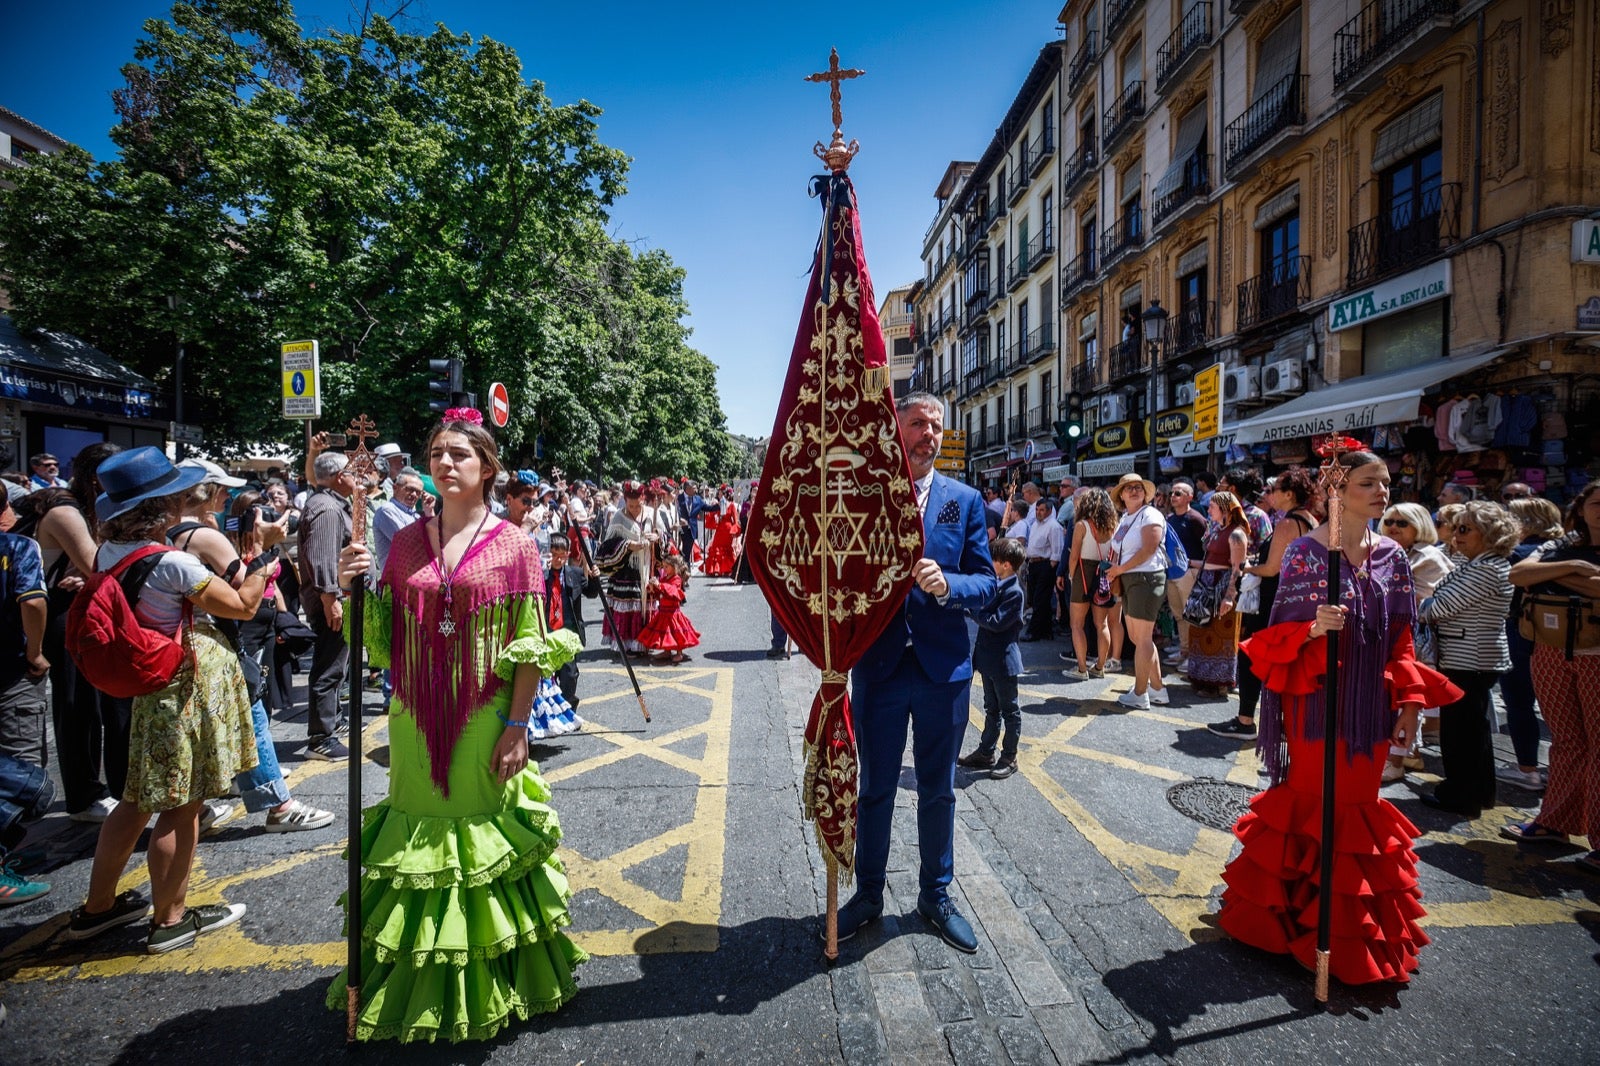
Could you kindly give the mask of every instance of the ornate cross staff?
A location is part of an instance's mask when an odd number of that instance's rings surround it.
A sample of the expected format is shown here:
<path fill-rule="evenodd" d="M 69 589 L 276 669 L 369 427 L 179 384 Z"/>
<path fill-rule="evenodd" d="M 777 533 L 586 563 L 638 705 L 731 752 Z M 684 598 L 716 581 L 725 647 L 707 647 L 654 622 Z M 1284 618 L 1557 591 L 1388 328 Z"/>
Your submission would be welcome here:
<path fill-rule="evenodd" d="M 362 821 L 361 765 L 362 761 L 362 715 L 364 639 L 364 604 L 367 578 L 363 574 L 352 581 L 350 608 L 350 686 L 348 716 L 351 750 L 348 773 L 348 799 L 347 968 L 347 1043 L 354 1044 L 357 1038 L 357 1021 L 360 1010 L 361 968 L 361 934 L 364 924 L 364 913 L 361 904 L 361 863 L 360 832 Z M 365 543 L 367 522 L 367 478 L 376 472 L 376 462 L 366 446 L 367 440 L 377 438 L 376 424 L 364 413 L 350 421 L 346 436 L 356 440 L 356 449 L 349 454 L 348 470 L 355 477 L 356 487 L 352 495 L 352 543 Z"/>
<path fill-rule="evenodd" d="M 804 80 L 814 83 L 828 83 L 830 87 L 830 97 L 834 129 L 830 144 L 825 147 L 820 141 L 815 144 L 813 150 L 815 155 L 826 163 L 830 170 L 836 173 L 843 173 L 859 150 L 859 143 L 853 139 L 846 145 L 842 133 L 841 81 L 862 76 L 866 71 L 859 69 L 840 69 L 837 49 L 831 50 L 829 71 L 809 74 Z"/>
<path fill-rule="evenodd" d="M 1320 877 L 1315 978 L 1315 999 L 1322 1004 L 1328 1001 L 1331 957 L 1331 938 L 1335 820 L 1334 803 L 1340 706 L 1338 666 L 1341 631 L 1327 633 L 1325 700 L 1323 740 L 1324 749 L 1321 832 Z M 1316 450 L 1324 459 L 1319 472 L 1319 484 L 1327 499 L 1328 517 L 1328 605 L 1341 605 L 1341 568 L 1343 560 L 1343 492 L 1349 471 L 1340 461 L 1341 455 L 1365 448 L 1358 440 L 1336 434 Z"/>

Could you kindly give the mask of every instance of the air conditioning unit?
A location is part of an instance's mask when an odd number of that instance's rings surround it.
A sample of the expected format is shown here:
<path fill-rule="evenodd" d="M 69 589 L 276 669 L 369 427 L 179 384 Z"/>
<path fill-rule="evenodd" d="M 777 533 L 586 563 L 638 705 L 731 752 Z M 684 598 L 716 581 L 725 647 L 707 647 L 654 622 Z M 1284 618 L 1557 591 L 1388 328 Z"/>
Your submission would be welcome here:
<path fill-rule="evenodd" d="M 1224 386 L 1224 401 L 1234 401 L 1259 399 L 1261 395 L 1260 378 L 1260 368 L 1251 366 L 1238 368 L 1227 371 Z"/>
<path fill-rule="evenodd" d="M 1099 402 L 1099 411 L 1098 424 L 1103 426 L 1126 420 L 1127 414 L 1127 405 L 1126 398 L 1121 395 L 1114 394 L 1103 396 Z"/>
<path fill-rule="evenodd" d="M 1295 358 L 1270 363 L 1263 369 L 1261 382 L 1263 396 L 1273 396 L 1304 392 L 1304 381 L 1304 365 L 1301 359 Z"/>
<path fill-rule="evenodd" d="M 1193 404 L 1195 397 L 1195 388 L 1192 382 L 1185 382 L 1177 386 L 1176 391 L 1176 406 L 1183 406 Z"/>

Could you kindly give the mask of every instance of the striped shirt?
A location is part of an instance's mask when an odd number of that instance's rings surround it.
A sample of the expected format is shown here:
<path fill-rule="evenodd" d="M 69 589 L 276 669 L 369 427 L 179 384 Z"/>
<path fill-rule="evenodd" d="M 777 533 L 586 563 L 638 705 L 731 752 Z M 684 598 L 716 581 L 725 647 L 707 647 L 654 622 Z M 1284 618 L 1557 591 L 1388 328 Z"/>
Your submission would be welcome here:
<path fill-rule="evenodd" d="M 1439 582 L 1432 595 L 1420 604 L 1418 616 L 1422 621 L 1434 623 L 1438 637 L 1440 668 L 1466 671 L 1503 672 L 1511 667 L 1505 629 L 1512 593 L 1509 577 L 1510 561 L 1504 557 L 1486 552 L 1454 569 Z"/>

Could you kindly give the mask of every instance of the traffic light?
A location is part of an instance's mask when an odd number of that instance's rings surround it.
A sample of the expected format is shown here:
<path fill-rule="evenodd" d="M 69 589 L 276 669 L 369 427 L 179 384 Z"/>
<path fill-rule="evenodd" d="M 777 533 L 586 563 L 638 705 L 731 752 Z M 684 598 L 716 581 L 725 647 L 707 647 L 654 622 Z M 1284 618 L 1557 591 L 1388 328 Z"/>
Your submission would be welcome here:
<path fill-rule="evenodd" d="M 459 358 L 429 359 L 428 364 L 431 377 L 427 388 L 436 396 L 428 404 L 430 411 L 442 415 L 446 410 L 454 407 L 469 406 L 463 388 L 463 364 Z"/>
<path fill-rule="evenodd" d="M 1063 418 L 1054 424 L 1055 435 L 1054 442 L 1064 453 L 1069 453 L 1074 449 L 1078 440 L 1083 437 L 1085 430 L 1083 411 L 1083 401 L 1080 395 L 1073 393 L 1068 396 L 1064 403 Z"/>

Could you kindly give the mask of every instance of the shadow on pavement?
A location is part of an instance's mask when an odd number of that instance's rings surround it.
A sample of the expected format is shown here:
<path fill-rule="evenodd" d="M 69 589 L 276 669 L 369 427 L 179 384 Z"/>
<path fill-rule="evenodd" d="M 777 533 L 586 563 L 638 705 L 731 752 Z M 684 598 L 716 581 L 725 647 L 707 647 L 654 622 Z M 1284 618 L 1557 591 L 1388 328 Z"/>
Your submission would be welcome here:
<path fill-rule="evenodd" d="M 1313 998 L 1313 976 L 1290 957 L 1267 954 L 1229 940 L 1194 944 L 1105 974 L 1104 986 L 1131 1013 L 1139 1017 L 1153 1033 L 1144 1045 L 1128 1048 L 1119 1055 L 1097 1062 L 1122 1063 L 1154 1056 L 1171 1059 L 1184 1049 L 1297 1022 L 1322 1011 Z M 1396 985 L 1342 986 L 1334 981 L 1326 1011 L 1361 1019 L 1399 1005 Z M 1179 1033 L 1217 1007 L 1246 1008 L 1227 1011 L 1227 1016 L 1252 1015 L 1244 1019 L 1194 1032 Z M 1260 1011 L 1275 1004 L 1287 1008 L 1264 1016 Z"/>
<path fill-rule="evenodd" d="M 705 660 L 710 661 L 734 663 L 759 661 L 766 659 L 766 648 L 761 649 L 743 650 L 708 651 L 701 656 Z M 805 658 L 797 651 L 793 654 L 800 658 Z"/>
<path fill-rule="evenodd" d="M 521 1038 L 563 1029 L 656 1019 L 691 1019 L 698 1015 L 747 1015 L 800 983 L 826 977 L 816 918 L 763 917 L 739 926 L 711 928 L 676 922 L 642 935 L 636 943 L 638 978 L 608 984 L 590 983 L 583 978 L 596 964 L 578 968 L 580 993 L 558 1011 L 513 1024 L 492 1041 L 402 1045 L 389 1040 L 365 1045 L 367 1056 L 379 1055 L 385 1064 L 481 1063 Z M 331 977 L 323 972 L 305 984 L 254 1003 L 191 1010 L 134 1036 L 116 1059 L 120 1063 L 273 1063 L 292 1058 L 300 1064 L 352 1061 L 344 1043 L 344 1015 L 323 1005 Z M 702 941 L 713 933 L 718 940 L 717 965 L 709 966 L 704 952 L 660 952 L 654 949 L 675 943 Z M 268 1044 L 261 1034 L 276 1033 Z M 537 1052 L 537 1041 L 525 1050 Z"/>

